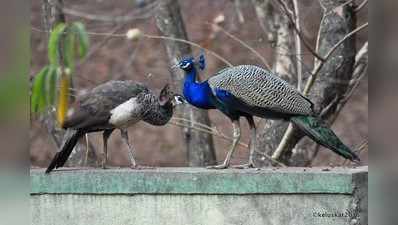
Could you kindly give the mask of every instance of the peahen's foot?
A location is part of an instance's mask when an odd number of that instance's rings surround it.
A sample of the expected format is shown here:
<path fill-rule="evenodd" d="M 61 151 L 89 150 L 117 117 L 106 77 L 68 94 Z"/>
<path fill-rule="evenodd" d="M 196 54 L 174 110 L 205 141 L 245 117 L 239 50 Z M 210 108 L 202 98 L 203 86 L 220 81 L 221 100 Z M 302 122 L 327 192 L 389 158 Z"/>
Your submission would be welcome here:
<path fill-rule="evenodd" d="M 227 169 L 228 167 L 229 166 L 225 163 L 223 163 L 223 164 L 211 166 L 208 166 L 205 168 L 210 169 Z"/>

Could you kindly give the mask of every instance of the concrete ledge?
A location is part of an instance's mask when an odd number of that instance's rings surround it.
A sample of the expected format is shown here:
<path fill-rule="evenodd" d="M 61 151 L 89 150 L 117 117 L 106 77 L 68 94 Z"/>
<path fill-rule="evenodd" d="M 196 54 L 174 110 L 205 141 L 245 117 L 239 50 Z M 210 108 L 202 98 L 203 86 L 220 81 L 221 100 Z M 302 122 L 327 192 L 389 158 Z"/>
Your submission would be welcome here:
<path fill-rule="evenodd" d="M 255 225 L 259 224 L 330 225 L 348 224 L 352 225 L 367 224 L 367 193 L 368 167 L 353 168 L 294 168 L 250 170 L 209 170 L 201 168 L 162 168 L 142 170 L 119 169 L 115 170 L 87 169 L 67 169 L 46 175 L 43 170 L 31 169 L 31 224 L 50 225 L 85 224 L 115 225 L 142 224 L 156 225 Z"/>
<path fill-rule="evenodd" d="M 359 167 L 354 169 L 337 168 L 333 169 L 319 168 L 299 168 L 265 169 L 258 170 L 254 169 L 244 170 L 235 169 L 221 170 L 210 170 L 202 168 L 161 168 L 141 170 L 120 169 L 114 170 L 82 169 L 78 170 L 74 169 L 54 172 L 48 175 L 44 174 L 44 170 L 31 170 L 31 194 L 55 193 L 64 194 L 175 194 L 270 194 L 317 193 L 352 194 L 356 185 L 356 177 L 367 176 L 367 167 Z"/>

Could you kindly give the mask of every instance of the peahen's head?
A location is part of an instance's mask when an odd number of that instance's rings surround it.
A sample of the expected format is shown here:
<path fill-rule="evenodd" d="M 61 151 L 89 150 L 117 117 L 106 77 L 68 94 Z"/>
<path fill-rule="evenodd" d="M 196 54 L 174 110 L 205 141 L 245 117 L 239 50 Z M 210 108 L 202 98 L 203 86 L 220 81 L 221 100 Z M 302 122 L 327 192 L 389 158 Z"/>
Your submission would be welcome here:
<path fill-rule="evenodd" d="M 174 107 L 180 104 L 185 104 L 186 102 L 185 98 L 182 95 L 174 93 L 175 92 L 171 91 L 170 86 L 169 84 L 166 84 L 162 89 L 159 95 L 159 101 L 160 105 L 165 106 L 169 105 Z"/>

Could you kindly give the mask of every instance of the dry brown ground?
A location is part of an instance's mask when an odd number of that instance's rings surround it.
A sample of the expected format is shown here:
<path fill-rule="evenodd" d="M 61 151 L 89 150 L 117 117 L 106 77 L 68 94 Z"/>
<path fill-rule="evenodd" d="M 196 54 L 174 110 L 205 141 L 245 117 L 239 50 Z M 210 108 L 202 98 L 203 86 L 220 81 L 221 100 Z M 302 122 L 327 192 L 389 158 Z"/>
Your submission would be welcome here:
<path fill-rule="evenodd" d="M 79 90 L 88 89 L 111 79 L 132 79 L 146 84 L 154 90 L 159 90 L 165 83 L 170 81 L 169 70 L 164 48 L 161 42 L 157 40 L 144 39 L 138 43 L 133 43 L 123 38 L 112 38 L 76 70 L 75 87 Z M 226 58 L 233 64 L 262 64 L 255 56 L 239 44 L 222 34 L 218 34 L 210 43 L 208 38 L 212 32 L 210 26 L 205 23 L 212 20 L 221 13 L 225 15 L 224 28 L 244 41 L 270 60 L 271 49 L 255 17 L 254 9 L 248 4 L 243 4 L 244 24 L 239 23 L 235 9 L 231 1 L 223 0 L 214 1 L 210 0 L 196 1 L 195 0 L 180 1 L 188 33 L 190 40 L 205 45 Z M 137 151 L 137 161 L 142 164 L 157 166 L 186 166 L 186 154 L 183 150 L 180 129 L 172 125 L 167 125 L 163 127 L 155 127 L 141 123 L 129 129 L 131 138 Z M 362 83 L 357 91 L 344 109 L 333 127 L 337 134 L 350 146 L 356 146 L 366 139 L 368 134 L 368 83 L 366 78 Z M 66 7 L 93 14 L 114 15 L 122 15 L 134 9 L 133 1 L 126 0 L 110 1 L 99 0 L 91 1 L 74 0 L 66 1 Z M 30 134 L 31 138 L 31 162 L 33 166 L 46 166 L 56 150 L 45 131 L 37 121 L 33 120 Z M 47 62 L 46 53 L 46 34 L 32 31 L 31 39 L 32 57 L 31 77 Z M 308 1 L 303 1 L 302 10 L 304 33 L 307 39 L 314 43 L 320 13 L 317 5 Z M 115 131 L 110 140 L 110 162 L 115 165 L 127 165 L 127 153 L 122 144 L 119 134 Z M 158 34 L 153 17 L 145 19 L 137 19 L 124 24 L 118 33 L 123 33 L 128 29 L 137 27 L 149 34 Z M 109 32 L 115 28 L 115 24 L 82 19 L 90 32 Z M 218 112 L 210 111 L 211 120 L 223 133 L 230 134 L 231 127 L 228 119 Z M 330 152 L 322 149 L 314 165 L 340 164 L 342 160 Z M 40 1 L 32 1 L 31 22 L 33 27 L 42 29 Z M 207 77 L 224 66 L 221 62 L 207 54 L 208 67 L 203 77 Z M 229 143 L 219 138 L 215 138 L 218 160 L 222 160 L 225 155 L 226 147 Z M 246 160 L 248 151 L 240 147 L 232 163 L 236 163 Z M 90 134 L 90 138 L 97 148 L 97 152 L 101 150 L 101 137 L 97 134 Z M 100 36 L 91 36 L 91 47 L 99 43 L 104 38 Z M 248 130 L 244 122 L 243 135 L 243 141 L 248 142 Z M 358 46 L 367 38 L 367 33 L 362 32 L 359 37 Z M 358 24 L 368 19 L 366 12 L 361 12 Z M 363 160 L 367 164 L 367 150 L 360 155 Z M 79 18 L 67 15 L 67 21 L 79 20 Z M 306 64 L 311 65 L 310 57 L 306 56 Z M 136 56 L 131 59 L 132 53 Z"/>

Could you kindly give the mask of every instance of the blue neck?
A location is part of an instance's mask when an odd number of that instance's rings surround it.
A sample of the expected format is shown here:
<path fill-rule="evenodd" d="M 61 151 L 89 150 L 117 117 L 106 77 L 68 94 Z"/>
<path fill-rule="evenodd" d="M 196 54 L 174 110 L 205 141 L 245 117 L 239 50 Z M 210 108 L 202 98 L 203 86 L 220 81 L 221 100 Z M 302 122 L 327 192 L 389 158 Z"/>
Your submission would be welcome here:
<path fill-rule="evenodd" d="M 186 72 L 184 73 L 186 73 L 185 76 L 184 85 L 185 83 L 196 84 L 196 79 L 197 73 L 196 68 L 192 68 L 190 71 Z"/>
<path fill-rule="evenodd" d="M 196 81 L 196 77 L 197 73 L 196 68 L 193 67 L 191 70 L 186 72 L 183 89 L 183 92 L 184 96 L 189 103 L 199 108 L 206 109 L 213 109 L 216 107 L 212 104 L 211 100 L 212 96 L 212 92 L 207 81 L 202 82 L 200 83 Z"/>

